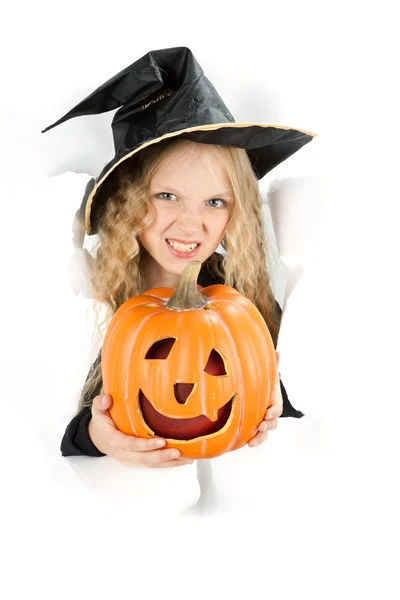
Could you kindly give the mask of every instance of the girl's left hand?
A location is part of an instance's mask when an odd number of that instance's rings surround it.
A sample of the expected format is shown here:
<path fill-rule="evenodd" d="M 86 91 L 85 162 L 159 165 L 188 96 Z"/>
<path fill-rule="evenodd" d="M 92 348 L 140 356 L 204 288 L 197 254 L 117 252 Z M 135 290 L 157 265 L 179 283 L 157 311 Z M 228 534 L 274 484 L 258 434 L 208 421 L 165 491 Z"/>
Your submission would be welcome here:
<path fill-rule="evenodd" d="M 277 429 L 278 423 L 278 419 L 281 415 L 283 411 L 283 401 L 280 386 L 279 374 L 276 382 L 274 398 L 272 405 L 269 407 L 263 420 L 258 427 L 258 432 L 248 443 L 248 447 L 253 447 L 263 442 L 267 439 L 269 430 Z M 280 353 L 276 351 L 277 369 L 279 368 Z"/>

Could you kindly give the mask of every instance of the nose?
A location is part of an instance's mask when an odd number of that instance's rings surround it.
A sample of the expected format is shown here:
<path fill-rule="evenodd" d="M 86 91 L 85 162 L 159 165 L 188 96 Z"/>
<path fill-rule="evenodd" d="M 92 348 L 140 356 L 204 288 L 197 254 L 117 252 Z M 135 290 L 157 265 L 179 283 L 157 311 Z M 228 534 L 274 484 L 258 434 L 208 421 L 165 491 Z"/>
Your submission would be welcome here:
<path fill-rule="evenodd" d="M 188 237 L 189 237 L 202 230 L 203 219 L 203 215 L 201 211 L 193 211 L 183 210 L 176 221 L 176 225 L 177 229 L 184 233 Z"/>
<path fill-rule="evenodd" d="M 178 403 L 183 405 L 186 401 L 192 390 L 194 386 L 194 384 L 186 383 L 178 383 L 174 384 L 174 391 L 175 397 Z"/>

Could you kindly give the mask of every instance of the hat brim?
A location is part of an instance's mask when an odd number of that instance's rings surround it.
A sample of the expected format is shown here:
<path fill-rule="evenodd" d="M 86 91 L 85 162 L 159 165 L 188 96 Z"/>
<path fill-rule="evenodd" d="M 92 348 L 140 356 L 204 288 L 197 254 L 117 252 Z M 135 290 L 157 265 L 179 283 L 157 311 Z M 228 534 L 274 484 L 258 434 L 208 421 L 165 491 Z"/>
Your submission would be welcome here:
<path fill-rule="evenodd" d="M 288 158 L 313 139 L 318 134 L 296 128 L 273 124 L 257 123 L 223 123 L 197 126 L 170 132 L 149 140 L 126 152 L 121 156 L 116 156 L 106 166 L 88 194 L 87 198 L 84 198 L 85 208 L 85 230 L 88 235 L 96 234 L 98 223 L 92 223 L 93 205 L 94 199 L 99 193 L 101 186 L 109 176 L 121 163 L 148 146 L 158 143 L 166 139 L 180 136 L 186 139 L 206 144 L 230 145 L 242 148 L 246 150 L 257 178 L 261 179 L 276 166 Z"/>

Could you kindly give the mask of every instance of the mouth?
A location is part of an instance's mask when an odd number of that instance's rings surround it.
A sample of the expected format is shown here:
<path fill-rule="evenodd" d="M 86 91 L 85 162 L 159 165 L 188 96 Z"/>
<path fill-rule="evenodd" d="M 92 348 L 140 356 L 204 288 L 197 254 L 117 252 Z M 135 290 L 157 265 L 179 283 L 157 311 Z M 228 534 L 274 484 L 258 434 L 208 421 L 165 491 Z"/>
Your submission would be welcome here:
<path fill-rule="evenodd" d="M 169 251 L 175 256 L 182 258 L 192 258 L 196 256 L 202 244 L 197 242 L 195 248 L 191 247 L 195 244 L 186 244 L 176 243 L 173 241 L 170 242 L 167 238 L 165 242 Z"/>
<path fill-rule="evenodd" d="M 188 441 L 196 438 L 214 434 L 222 430 L 228 421 L 232 411 L 234 397 L 218 410 L 218 415 L 216 420 L 212 421 L 204 415 L 185 419 L 183 418 L 173 418 L 167 417 L 156 410 L 140 389 L 139 394 L 139 404 L 143 419 L 145 423 L 155 435 L 165 438 Z"/>

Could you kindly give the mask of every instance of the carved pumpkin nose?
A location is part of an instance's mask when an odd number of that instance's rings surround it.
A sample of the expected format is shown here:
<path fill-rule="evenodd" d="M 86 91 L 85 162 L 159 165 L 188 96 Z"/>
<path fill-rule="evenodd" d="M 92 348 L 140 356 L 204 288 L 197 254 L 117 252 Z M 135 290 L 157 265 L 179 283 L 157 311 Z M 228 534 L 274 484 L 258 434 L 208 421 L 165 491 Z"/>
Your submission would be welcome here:
<path fill-rule="evenodd" d="M 174 391 L 175 397 L 178 403 L 183 405 L 186 401 L 192 390 L 194 386 L 194 384 L 186 383 L 178 383 L 174 384 Z"/>

